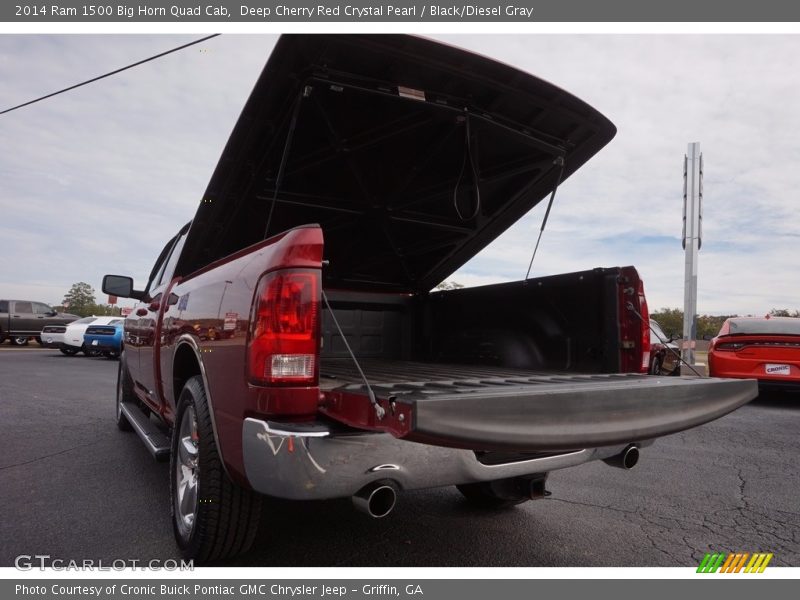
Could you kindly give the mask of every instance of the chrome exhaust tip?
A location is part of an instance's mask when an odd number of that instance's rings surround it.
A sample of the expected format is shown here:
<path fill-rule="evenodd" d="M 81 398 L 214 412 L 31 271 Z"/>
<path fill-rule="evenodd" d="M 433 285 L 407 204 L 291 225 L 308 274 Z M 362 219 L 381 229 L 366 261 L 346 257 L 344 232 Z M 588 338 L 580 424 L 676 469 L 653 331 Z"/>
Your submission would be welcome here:
<path fill-rule="evenodd" d="M 385 481 L 376 481 L 364 487 L 352 497 L 353 504 L 358 509 L 374 518 L 381 518 L 387 516 L 394 508 L 396 504 L 397 493 L 396 486 L 393 482 Z"/>
<path fill-rule="evenodd" d="M 632 469 L 638 463 L 640 454 L 638 446 L 631 444 L 624 451 L 617 455 L 604 459 L 605 463 L 611 466 L 628 470 Z"/>

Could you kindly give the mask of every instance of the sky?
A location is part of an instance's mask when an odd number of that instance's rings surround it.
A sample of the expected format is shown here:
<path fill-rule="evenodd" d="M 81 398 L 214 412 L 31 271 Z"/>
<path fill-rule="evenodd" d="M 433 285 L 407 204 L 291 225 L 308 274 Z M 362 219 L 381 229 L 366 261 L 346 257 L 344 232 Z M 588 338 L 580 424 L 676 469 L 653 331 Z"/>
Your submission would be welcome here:
<path fill-rule="evenodd" d="M 763 314 L 773 308 L 800 309 L 800 209 L 796 198 L 800 183 L 800 79 L 797 75 L 800 35 L 529 34 L 525 35 L 435 35 L 429 36 L 507 63 L 558 85 L 601 111 L 618 127 L 617 137 L 560 187 L 531 276 L 633 264 L 644 279 L 650 310 L 683 305 L 684 254 L 681 246 L 683 159 L 689 142 L 699 142 L 704 156 L 704 239 L 699 261 L 698 310 L 699 314 Z M 143 285 L 164 243 L 193 216 L 224 145 L 278 36 L 228 34 L 0 117 L 0 298 L 21 298 L 59 304 L 72 283 L 84 280 L 96 289 L 99 302 L 102 276 L 107 273 L 127 274 Z M 5 35 L 0 35 L 0 111 L 201 37 L 197 35 Z M 522 279 L 526 271 L 544 211 L 544 201 L 448 279 L 470 286 Z"/>

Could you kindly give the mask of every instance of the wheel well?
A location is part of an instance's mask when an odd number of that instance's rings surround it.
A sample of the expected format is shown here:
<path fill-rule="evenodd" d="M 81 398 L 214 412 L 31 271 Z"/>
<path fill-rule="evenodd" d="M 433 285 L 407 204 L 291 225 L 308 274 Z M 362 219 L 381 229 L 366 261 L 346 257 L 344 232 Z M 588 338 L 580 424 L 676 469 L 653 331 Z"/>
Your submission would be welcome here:
<path fill-rule="evenodd" d="M 195 352 L 189 344 L 184 343 L 177 348 L 173 364 L 173 399 L 176 407 L 181 392 L 186 382 L 192 377 L 201 374 L 199 362 Z"/>

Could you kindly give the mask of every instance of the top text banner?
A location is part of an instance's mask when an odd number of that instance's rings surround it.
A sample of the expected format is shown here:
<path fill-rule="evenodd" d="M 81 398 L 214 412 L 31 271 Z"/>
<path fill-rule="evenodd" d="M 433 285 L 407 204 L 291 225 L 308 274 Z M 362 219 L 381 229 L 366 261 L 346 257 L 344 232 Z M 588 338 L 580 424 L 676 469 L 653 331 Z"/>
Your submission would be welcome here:
<path fill-rule="evenodd" d="M 283 2 L 271 0 L 163 1 L 141 0 L 115 1 L 95 4 L 79 0 L 24 1 L 12 0 L 0 3 L 0 22 L 84 22 L 403 22 L 762 22 L 800 21 L 800 3 L 783 0 L 702 0 L 670 0 L 666 2 L 649 2 L 638 0 L 474 0 L 464 3 L 442 0 L 423 1 L 401 0 L 390 2 L 379 0 L 287 0 Z"/>

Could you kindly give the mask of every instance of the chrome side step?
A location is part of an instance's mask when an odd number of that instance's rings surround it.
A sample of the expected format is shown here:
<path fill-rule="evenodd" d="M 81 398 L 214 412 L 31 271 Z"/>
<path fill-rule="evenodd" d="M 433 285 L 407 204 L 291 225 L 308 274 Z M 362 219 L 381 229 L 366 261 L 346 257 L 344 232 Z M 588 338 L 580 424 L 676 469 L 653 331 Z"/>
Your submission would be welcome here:
<path fill-rule="evenodd" d="M 121 402 L 121 410 L 130 423 L 134 430 L 143 442 L 150 453 L 158 461 L 163 461 L 168 460 L 170 452 L 171 443 L 169 437 L 146 415 L 135 405 L 129 402 Z"/>

